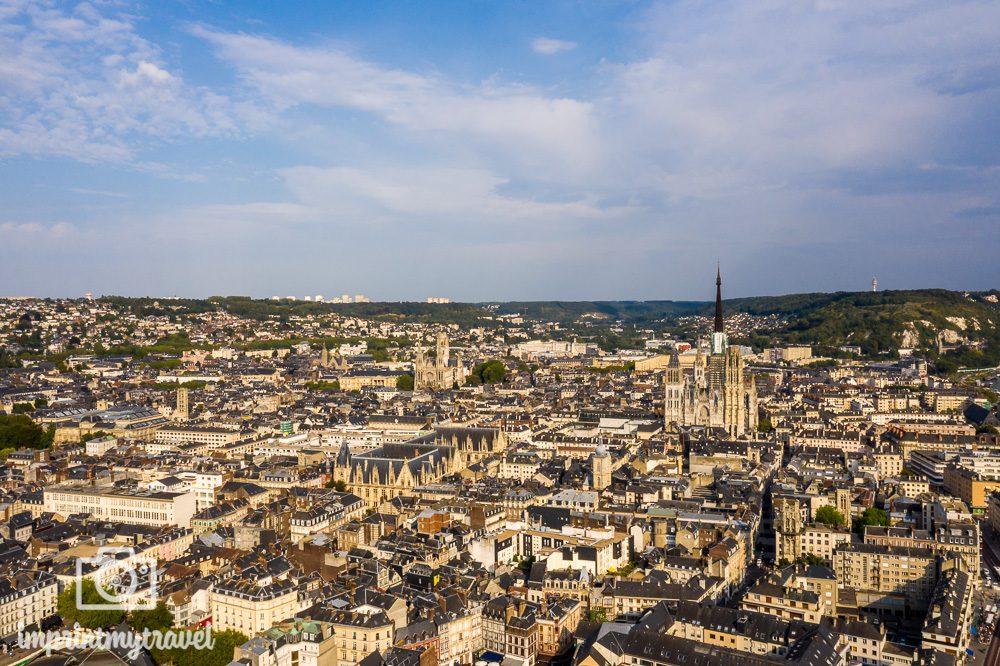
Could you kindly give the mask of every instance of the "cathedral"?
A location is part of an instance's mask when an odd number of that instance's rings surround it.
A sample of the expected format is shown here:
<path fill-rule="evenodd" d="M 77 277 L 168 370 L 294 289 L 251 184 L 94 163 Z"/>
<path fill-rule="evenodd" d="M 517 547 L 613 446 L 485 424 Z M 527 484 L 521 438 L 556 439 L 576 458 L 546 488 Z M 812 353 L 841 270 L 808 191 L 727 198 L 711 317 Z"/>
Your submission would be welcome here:
<path fill-rule="evenodd" d="M 452 389 L 455 384 L 461 385 L 464 381 L 466 376 L 466 370 L 462 362 L 461 355 L 457 355 L 454 365 L 451 363 L 448 337 L 443 333 L 438 333 L 436 341 L 436 357 L 432 360 L 428 359 L 423 348 L 418 351 L 414 367 L 415 382 L 413 387 L 417 391 L 435 391 Z"/>
<path fill-rule="evenodd" d="M 729 346 L 724 326 L 721 291 L 721 274 L 717 272 L 717 287 L 714 326 L 709 353 L 705 354 L 699 345 L 692 369 L 682 369 L 676 350 L 672 353 L 666 370 L 665 383 L 665 423 L 668 427 L 672 424 L 683 426 L 703 426 L 724 428 L 732 438 L 751 433 L 756 429 L 758 416 L 756 388 L 752 376 L 744 373 L 744 361 L 739 348 Z"/>

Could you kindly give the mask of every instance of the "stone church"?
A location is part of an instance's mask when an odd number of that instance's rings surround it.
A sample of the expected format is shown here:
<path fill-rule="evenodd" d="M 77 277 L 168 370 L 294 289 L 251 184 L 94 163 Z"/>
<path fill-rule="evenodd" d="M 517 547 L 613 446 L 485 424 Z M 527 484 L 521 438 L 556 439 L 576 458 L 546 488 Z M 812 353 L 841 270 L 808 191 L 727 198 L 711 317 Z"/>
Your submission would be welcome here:
<path fill-rule="evenodd" d="M 438 333 L 436 341 L 435 359 L 428 359 L 424 348 L 418 350 L 414 368 L 414 391 L 435 391 L 452 389 L 455 384 L 461 385 L 466 377 L 466 371 L 459 353 L 453 363 L 450 357 L 448 336 L 443 333 Z"/>
<path fill-rule="evenodd" d="M 733 438 L 751 433 L 756 429 L 758 417 L 756 386 L 751 375 L 744 373 L 744 361 L 739 348 L 729 347 L 724 325 L 721 292 L 721 274 L 717 272 L 717 288 L 714 327 L 709 354 L 705 355 L 699 345 L 693 367 L 689 370 L 681 368 L 677 351 L 672 353 L 666 370 L 665 383 L 665 423 L 668 427 L 672 424 L 683 426 L 703 426 L 724 428 Z"/>

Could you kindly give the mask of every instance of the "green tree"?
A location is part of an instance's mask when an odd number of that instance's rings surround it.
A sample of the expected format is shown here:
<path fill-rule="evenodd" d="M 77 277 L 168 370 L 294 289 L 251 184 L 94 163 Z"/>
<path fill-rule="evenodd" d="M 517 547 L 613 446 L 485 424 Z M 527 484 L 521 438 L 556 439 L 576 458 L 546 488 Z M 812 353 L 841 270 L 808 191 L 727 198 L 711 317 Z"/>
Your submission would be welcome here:
<path fill-rule="evenodd" d="M 78 607 L 76 589 L 78 584 L 82 584 L 81 599 L 84 604 L 106 605 L 110 602 L 100 595 L 93 580 L 85 579 L 81 582 L 75 581 L 71 582 L 57 598 L 57 613 L 68 627 L 78 623 L 83 627 L 92 629 L 114 627 L 120 624 L 125 612 L 117 609 L 83 610 Z"/>
<path fill-rule="evenodd" d="M 607 613 L 607 609 L 603 607 L 592 607 L 587 613 L 587 619 L 592 622 L 601 623 L 608 621 Z"/>
<path fill-rule="evenodd" d="M 340 391 L 340 385 L 338 380 L 328 381 L 323 380 L 305 383 L 308 390 L 320 392 L 335 392 Z"/>
<path fill-rule="evenodd" d="M 147 610 L 135 610 L 130 612 L 127 617 L 127 622 L 129 626 L 135 630 L 140 632 L 145 629 L 162 631 L 172 627 L 174 619 L 173 614 L 166 605 L 164 601 L 158 601 L 155 608 Z"/>
<path fill-rule="evenodd" d="M 414 376 L 410 374 L 403 374 L 398 377 L 396 381 L 396 389 L 403 391 L 410 391 L 414 390 Z"/>
<path fill-rule="evenodd" d="M 0 448 L 13 448 L 18 449 L 22 448 L 41 449 L 46 448 L 51 445 L 51 439 L 48 435 L 48 432 L 39 425 L 34 423 L 31 418 L 23 414 L 16 414 L 12 415 L 0 414 Z M 52 434 L 54 438 L 54 427 L 51 427 Z"/>
<path fill-rule="evenodd" d="M 798 558 L 797 562 L 808 565 L 821 565 L 825 564 L 825 560 L 818 555 L 811 553 L 805 553 Z"/>
<path fill-rule="evenodd" d="M 837 527 L 847 524 L 845 516 L 833 506 L 829 505 L 825 505 L 818 508 L 815 515 L 815 522 Z"/>
<path fill-rule="evenodd" d="M 332 489 L 338 492 L 348 492 L 348 485 L 342 480 L 332 480 L 327 484 L 327 488 Z"/>
<path fill-rule="evenodd" d="M 479 364 L 473 367 L 465 383 L 472 385 L 494 384 L 503 382 L 507 375 L 507 369 L 503 362 L 497 359 L 493 359 Z"/>
<path fill-rule="evenodd" d="M 202 650 L 178 649 L 162 651 L 154 649 L 151 653 L 155 661 L 160 665 L 173 664 L 177 666 L 225 666 L 232 661 L 235 648 L 247 642 L 249 638 L 245 635 L 232 630 L 213 632 L 212 637 L 214 644 L 211 650 Z"/>
<path fill-rule="evenodd" d="M 865 526 L 889 526 L 889 521 L 888 514 L 883 510 L 873 507 L 868 507 L 859 518 L 855 519 L 853 527 L 858 534 L 863 534 Z"/>
<path fill-rule="evenodd" d="M 771 433 L 774 429 L 771 420 L 767 417 L 763 417 L 758 420 L 757 431 L 761 433 Z"/>

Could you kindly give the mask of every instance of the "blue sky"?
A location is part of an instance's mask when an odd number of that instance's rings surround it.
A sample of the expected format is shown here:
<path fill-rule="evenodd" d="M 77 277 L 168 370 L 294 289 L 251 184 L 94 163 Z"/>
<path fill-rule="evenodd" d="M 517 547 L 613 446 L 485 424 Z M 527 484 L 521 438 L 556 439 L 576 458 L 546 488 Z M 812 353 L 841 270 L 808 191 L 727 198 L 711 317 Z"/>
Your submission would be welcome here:
<path fill-rule="evenodd" d="M 721 0 L 717 2 L 268 2 L 58 3 L 0 0 L 0 293 L 7 295 L 287 295 L 365 293 L 380 300 L 594 299 L 710 299 L 715 262 L 722 263 L 727 296 L 865 288 L 874 273 L 884 288 L 939 287 L 970 289 L 997 288 L 1000 214 L 1000 3 L 989 1 Z"/>

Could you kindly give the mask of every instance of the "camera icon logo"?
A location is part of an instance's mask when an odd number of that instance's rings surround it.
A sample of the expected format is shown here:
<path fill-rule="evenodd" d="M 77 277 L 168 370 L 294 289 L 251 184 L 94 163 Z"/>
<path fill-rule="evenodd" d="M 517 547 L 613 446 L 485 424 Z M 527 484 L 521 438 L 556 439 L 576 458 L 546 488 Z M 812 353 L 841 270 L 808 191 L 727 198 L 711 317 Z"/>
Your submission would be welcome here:
<path fill-rule="evenodd" d="M 137 558 L 135 550 L 130 547 L 101 547 L 94 556 L 78 558 L 76 562 L 75 583 L 75 602 L 79 610 L 151 610 L 156 607 L 158 582 L 155 562 Z M 93 580 L 97 598 L 91 595 L 85 595 L 84 581 L 88 579 Z"/>

